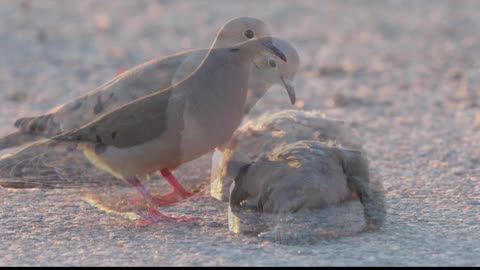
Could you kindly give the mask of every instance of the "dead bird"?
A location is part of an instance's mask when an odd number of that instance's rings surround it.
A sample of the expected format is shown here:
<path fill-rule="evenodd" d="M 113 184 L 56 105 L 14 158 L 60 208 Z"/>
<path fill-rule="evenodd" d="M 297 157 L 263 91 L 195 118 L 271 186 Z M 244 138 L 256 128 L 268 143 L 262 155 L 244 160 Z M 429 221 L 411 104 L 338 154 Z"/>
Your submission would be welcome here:
<path fill-rule="evenodd" d="M 257 119 L 253 119 L 247 122 L 236 131 L 229 142 L 221 148 L 217 148 L 212 157 L 211 184 L 211 196 L 219 200 L 228 201 L 229 195 L 229 188 L 240 167 L 246 164 L 249 164 L 263 153 L 268 152 L 282 144 L 288 144 L 303 140 L 312 140 L 324 142 L 328 144 L 333 143 L 351 149 L 362 150 L 362 143 L 360 138 L 356 135 L 354 130 L 345 122 L 326 118 L 320 111 L 307 111 L 285 110 L 274 114 L 268 113 L 262 116 Z"/>
<path fill-rule="evenodd" d="M 368 160 L 362 151 L 347 149 L 315 141 L 300 141 L 292 144 L 281 145 L 270 152 L 262 154 L 253 162 L 241 167 L 232 186 L 229 205 L 229 219 L 230 229 L 236 232 L 263 232 L 264 234 L 270 230 L 274 230 L 276 226 L 285 216 L 306 213 L 308 217 L 296 218 L 297 223 L 301 224 L 304 219 L 311 223 L 311 228 L 301 233 L 297 230 L 288 229 L 289 233 L 294 233 L 296 238 L 312 238 L 312 232 L 319 221 L 311 211 L 358 198 L 363 206 L 364 219 L 368 229 L 378 228 L 385 223 L 385 207 L 383 190 L 377 188 L 370 183 Z M 261 215 L 266 212 L 270 219 L 267 226 Z M 275 232 L 275 238 L 281 237 L 280 232 Z M 281 234 L 286 234 L 285 229 Z"/>

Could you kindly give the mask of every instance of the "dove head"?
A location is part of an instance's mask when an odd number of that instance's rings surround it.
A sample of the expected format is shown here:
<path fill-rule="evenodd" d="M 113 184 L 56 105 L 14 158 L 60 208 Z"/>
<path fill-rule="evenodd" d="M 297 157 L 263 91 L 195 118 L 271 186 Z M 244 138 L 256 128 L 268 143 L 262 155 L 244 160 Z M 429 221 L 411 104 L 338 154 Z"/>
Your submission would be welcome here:
<path fill-rule="evenodd" d="M 267 91 L 262 89 L 269 88 L 272 84 L 279 83 L 285 86 L 290 98 L 292 105 L 295 101 L 295 91 L 292 80 L 298 68 L 298 55 L 293 47 L 286 42 L 276 39 L 274 40 L 271 36 L 270 31 L 264 22 L 258 19 L 247 17 L 240 17 L 229 21 L 220 29 L 214 42 L 211 48 L 229 48 L 234 51 L 238 50 L 251 51 L 257 60 L 259 67 L 263 73 L 254 79 L 260 82 L 266 80 L 268 87 L 260 87 L 262 93 L 258 93 L 259 98 Z M 285 48 L 292 57 L 292 64 L 287 63 L 288 58 L 282 50 L 277 45 Z M 247 112 L 255 103 L 254 101 L 252 106 L 247 105 L 245 109 Z"/>
<path fill-rule="evenodd" d="M 295 87 L 293 81 L 293 79 L 299 67 L 299 56 L 295 48 L 285 41 L 277 38 L 273 38 L 273 42 L 274 46 L 284 53 L 289 62 L 285 62 L 275 55 L 260 55 L 255 58 L 253 62 L 252 73 L 250 78 L 251 84 L 255 89 L 251 91 L 258 91 L 262 93 L 254 93 L 258 98 L 262 97 L 271 85 L 278 84 L 282 86 L 286 89 L 292 104 L 294 104 L 296 100 Z"/>
<path fill-rule="evenodd" d="M 241 202 L 245 200 L 249 197 L 248 188 L 246 185 L 245 178 L 251 165 L 250 164 L 246 164 L 240 168 L 230 188 L 230 192 L 231 196 L 230 195 L 229 203 L 231 208 L 234 209 L 238 208 L 241 204 Z"/>
<path fill-rule="evenodd" d="M 268 36 L 270 36 L 270 31 L 264 22 L 258 19 L 253 18 L 249 17 L 240 17 L 231 20 L 224 24 L 222 28 L 218 32 L 216 39 L 213 45 L 214 48 L 220 48 L 231 47 L 239 43 L 245 42 L 251 39 Z"/>

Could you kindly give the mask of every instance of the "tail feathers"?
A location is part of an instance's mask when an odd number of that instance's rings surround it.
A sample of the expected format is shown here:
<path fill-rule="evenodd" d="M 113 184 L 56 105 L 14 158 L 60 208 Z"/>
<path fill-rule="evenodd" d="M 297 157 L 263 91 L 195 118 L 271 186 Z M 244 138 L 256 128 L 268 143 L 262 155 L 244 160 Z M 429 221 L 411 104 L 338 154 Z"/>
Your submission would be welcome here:
<path fill-rule="evenodd" d="M 55 189 L 56 187 L 52 185 L 49 185 L 40 183 L 36 183 L 17 181 L 0 180 L 0 186 L 4 188 L 21 189 L 29 189 L 33 188 L 46 189 Z"/>
<path fill-rule="evenodd" d="M 35 141 L 41 138 L 41 137 L 30 134 L 24 133 L 20 131 L 16 131 L 2 138 L 0 138 L 0 150 L 6 149 L 9 148 L 21 146 L 21 145 Z"/>
<path fill-rule="evenodd" d="M 52 114 L 49 114 L 36 117 L 26 117 L 18 119 L 14 124 L 19 130 L 25 133 L 33 135 L 48 136 L 52 136 L 61 133 L 61 130 L 59 124 L 55 122 L 54 116 Z"/>
<path fill-rule="evenodd" d="M 105 186 L 123 184 L 122 182 L 110 175 L 96 168 L 85 158 L 81 149 L 78 149 L 77 145 L 70 143 L 63 143 L 46 139 L 32 144 L 13 154 L 5 155 L 0 158 L 0 186 L 7 188 L 42 188 L 46 189 L 69 188 L 91 188 L 97 186 Z"/>

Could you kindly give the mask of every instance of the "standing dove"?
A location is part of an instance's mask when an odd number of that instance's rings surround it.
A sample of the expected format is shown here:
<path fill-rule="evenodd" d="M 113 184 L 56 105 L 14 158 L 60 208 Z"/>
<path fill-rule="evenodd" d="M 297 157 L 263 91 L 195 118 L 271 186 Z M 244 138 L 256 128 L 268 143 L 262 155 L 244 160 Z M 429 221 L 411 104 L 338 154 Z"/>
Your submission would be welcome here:
<path fill-rule="evenodd" d="M 208 49 L 194 49 L 163 58 L 153 60 L 123 72 L 103 85 L 73 100 L 54 108 L 41 117 L 28 117 L 17 120 L 15 125 L 19 130 L 0 139 L 0 150 L 16 146 L 45 137 L 49 138 L 67 131 L 83 126 L 96 118 L 138 98 L 168 87 L 183 80 L 197 68 L 208 53 Z M 284 84 L 292 102 L 296 101 L 292 80 L 298 68 L 298 55 L 293 47 L 288 42 L 274 37 L 273 42 L 276 47 L 289 56 L 289 62 L 279 63 L 275 58 L 258 55 L 252 63 L 249 79 L 249 89 L 245 109 L 246 114 L 274 83 Z M 269 36 L 269 30 L 265 24 L 258 19 L 247 17 L 240 17 L 229 21 L 220 30 L 212 47 L 217 48 L 229 47 L 256 37 Z M 271 67 L 277 64 L 281 74 L 276 73 L 277 67 Z"/>
<path fill-rule="evenodd" d="M 197 49 L 154 60 L 128 70 L 101 86 L 73 100 L 51 110 L 41 117 L 22 118 L 16 121 L 17 131 L 0 139 L 0 149 L 16 146 L 46 137 L 49 138 L 67 131 L 81 127 L 94 119 L 138 98 L 168 87 L 181 81 L 193 72 L 201 64 L 209 49 Z M 256 56 L 251 67 L 245 112 L 246 114 L 274 83 L 284 84 L 292 102 L 295 102 L 295 92 L 292 80 L 298 68 L 299 61 L 297 52 L 288 42 L 275 38 L 273 44 L 289 56 L 289 62 L 275 61 L 276 57 Z M 269 31 L 266 25 L 258 19 L 247 17 L 240 17 L 229 21 L 223 26 L 212 47 L 219 48 L 228 47 L 255 37 L 269 36 Z M 189 195 L 179 183 L 174 183 L 174 192 L 179 191 L 178 195 L 185 198 Z"/>
<path fill-rule="evenodd" d="M 155 89 L 153 93 L 134 98 L 129 102 L 106 113 L 101 113 L 103 105 L 102 98 L 113 98 L 115 93 L 106 96 L 98 95 L 98 117 L 79 128 L 62 132 L 61 126 L 57 123 L 53 113 L 33 118 L 24 118 L 16 122 L 16 126 L 25 131 L 42 134 L 50 134 L 61 133 L 48 140 L 31 145 L 17 153 L 3 158 L 0 162 L 0 172 L 8 174 L 1 176 L 14 180 L 36 182 L 36 177 L 25 177 L 24 173 L 34 174 L 35 170 L 28 167 L 34 162 L 25 162 L 29 157 L 29 152 L 35 152 L 37 148 L 53 146 L 66 143 L 82 149 L 89 160 L 97 166 L 135 186 L 142 196 L 152 203 L 161 204 L 165 201 L 161 198 L 153 198 L 140 182 L 138 178 L 153 173 L 158 170 L 173 187 L 178 189 L 178 182 L 170 171 L 184 163 L 192 160 L 227 142 L 242 120 L 243 116 L 251 66 L 256 57 L 278 56 L 282 61 L 287 61 L 285 55 L 273 45 L 271 36 L 257 37 L 255 33 L 256 29 L 266 29 L 265 23 L 250 17 L 228 22 L 219 32 L 217 38 L 226 35 L 225 27 L 247 27 L 243 34 L 250 40 L 227 47 L 216 46 L 215 42 L 202 61 L 193 72 L 172 86 L 163 89 L 156 87 L 156 75 L 161 76 L 162 72 L 155 69 L 155 62 L 146 63 L 122 74 L 94 92 L 105 91 L 113 87 Z M 176 219 L 163 215 L 152 207 L 147 210 L 149 220 L 153 221 L 162 218 Z M 36 166 L 49 166 L 34 156 Z M 158 62 L 168 61 L 168 57 Z M 51 126 L 54 132 L 48 131 Z"/>

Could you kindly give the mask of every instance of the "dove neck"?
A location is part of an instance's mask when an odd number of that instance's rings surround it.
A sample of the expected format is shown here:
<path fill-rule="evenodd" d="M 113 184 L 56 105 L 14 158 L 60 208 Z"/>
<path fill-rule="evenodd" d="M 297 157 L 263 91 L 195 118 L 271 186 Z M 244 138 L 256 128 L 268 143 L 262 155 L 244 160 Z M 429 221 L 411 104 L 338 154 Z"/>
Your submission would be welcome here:
<path fill-rule="evenodd" d="M 197 71 L 199 73 L 197 77 L 204 79 L 204 86 L 200 91 L 196 91 L 188 105 L 194 117 L 208 136 L 215 137 L 215 143 L 220 144 L 225 143 L 231 136 L 240 123 L 243 118 L 243 110 L 247 94 L 247 90 L 250 71 L 250 64 L 253 57 L 240 51 L 231 53 L 229 48 L 211 49 L 206 58 Z M 191 82 L 198 85 L 199 82 Z"/>
<path fill-rule="evenodd" d="M 226 105 L 232 106 L 231 110 L 237 107 L 243 107 L 245 102 L 250 72 L 250 68 L 253 57 L 252 55 L 245 51 L 232 51 L 231 48 L 222 48 L 220 49 L 215 49 L 210 51 L 201 67 L 211 86 L 207 94 L 209 94 L 211 99 Z"/>

